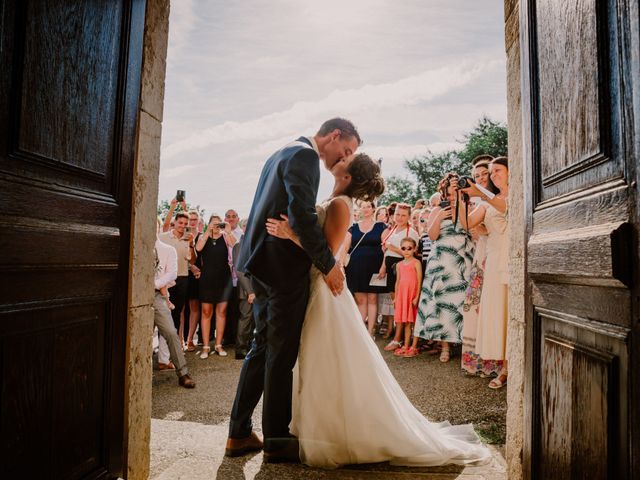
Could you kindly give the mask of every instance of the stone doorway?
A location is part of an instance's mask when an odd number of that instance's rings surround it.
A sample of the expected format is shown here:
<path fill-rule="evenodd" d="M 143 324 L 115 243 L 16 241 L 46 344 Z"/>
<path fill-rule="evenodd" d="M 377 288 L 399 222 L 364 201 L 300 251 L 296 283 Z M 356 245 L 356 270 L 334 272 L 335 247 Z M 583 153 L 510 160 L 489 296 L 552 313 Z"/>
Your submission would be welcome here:
<path fill-rule="evenodd" d="M 160 147 L 169 16 L 169 0 L 148 0 L 146 8 L 143 70 L 138 151 L 135 176 L 132 257 L 131 273 L 132 283 L 130 298 L 128 385 L 128 479 L 143 479 L 148 477 L 150 461 L 151 373 L 151 347 L 148 334 L 152 326 L 151 296 L 147 288 L 152 272 L 145 267 L 153 251 L 154 231 L 153 222 L 156 210 Z M 521 245 L 522 240 L 518 220 L 524 213 L 516 206 L 522 202 L 515 201 L 511 213 L 511 242 L 512 282 L 510 304 L 510 383 L 508 391 L 506 466 L 509 478 L 522 478 L 523 413 L 524 319 L 524 275 Z M 508 103 L 509 147 L 510 157 L 517 158 L 521 155 L 519 15 L 518 0 L 505 0 L 505 42 L 508 70 Z M 522 196 L 522 172 L 514 165 L 511 170 L 510 188 L 512 199 Z"/>

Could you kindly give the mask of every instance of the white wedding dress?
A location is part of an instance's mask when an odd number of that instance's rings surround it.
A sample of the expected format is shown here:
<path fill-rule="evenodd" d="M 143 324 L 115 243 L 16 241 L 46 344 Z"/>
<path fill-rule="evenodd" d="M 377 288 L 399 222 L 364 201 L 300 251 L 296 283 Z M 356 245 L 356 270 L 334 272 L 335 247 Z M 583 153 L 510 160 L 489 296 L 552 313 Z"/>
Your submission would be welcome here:
<path fill-rule="evenodd" d="M 302 332 L 298 361 L 294 370 L 292 432 L 299 439 L 301 460 L 308 465 L 334 469 L 340 465 L 390 461 L 393 465 L 416 466 L 434 466 L 446 464 L 482 463 L 490 459 L 490 451 L 480 442 L 471 425 L 453 426 L 447 422 L 431 423 L 411 404 L 389 369 L 378 348 L 368 334 L 351 293 L 345 288 L 339 296 L 334 297 L 317 269 L 312 268 L 309 300 Z M 318 207 L 319 222 L 323 225 L 328 202 Z M 352 208 L 351 200 L 346 197 L 338 197 L 345 201 Z"/>

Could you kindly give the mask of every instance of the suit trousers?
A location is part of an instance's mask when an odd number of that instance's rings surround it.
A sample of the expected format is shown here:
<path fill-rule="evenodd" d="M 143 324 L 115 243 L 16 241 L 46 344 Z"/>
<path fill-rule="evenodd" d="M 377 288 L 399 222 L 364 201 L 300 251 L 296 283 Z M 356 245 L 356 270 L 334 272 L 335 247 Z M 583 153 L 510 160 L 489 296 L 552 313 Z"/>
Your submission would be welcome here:
<path fill-rule="evenodd" d="M 171 311 L 167 305 L 165 299 L 161 296 L 159 292 L 156 292 L 154 300 L 154 323 L 160 334 L 166 341 L 169 348 L 170 358 L 176 368 L 176 372 L 179 377 L 188 374 L 188 370 L 186 361 L 182 347 L 182 343 L 179 337 L 171 315 Z"/>
<path fill-rule="evenodd" d="M 292 278 L 286 289 L 278 289 L 268 286 L 254 278 L 252 284 L 256 297 L 253 304 L 253 312 L 255 323 L 255 332 L 251 347 L 243 363 L 235 399 L 232 409 L 229 434 L 230 438 L 245 438 L 251 434 L 252 426 L 252 414 L 260 398 L 264 393 L 262 423 L 266 451 L 277 448 L 279 439 L 288 440 L 291 436 L 289 432 L 289 425 L 291 420 L 293 369 L 297 359 L 301 332 L 309 296 L 309 272 L 302 278 Z"/>

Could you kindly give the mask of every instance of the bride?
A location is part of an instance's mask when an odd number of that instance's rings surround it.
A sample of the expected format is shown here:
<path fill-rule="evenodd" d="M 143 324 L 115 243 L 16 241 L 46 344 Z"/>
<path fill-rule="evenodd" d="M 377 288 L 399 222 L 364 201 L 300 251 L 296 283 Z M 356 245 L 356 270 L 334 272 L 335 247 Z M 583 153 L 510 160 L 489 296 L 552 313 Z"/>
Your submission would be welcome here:
<path fill-rule="evenodd" d="M 346 289 L 337 297 L 333 295 L 323 280 L 320 272 L 312 266 L 310 296 L 303 327 L 297 364 L 294 371 L 293 412 L 290 431 L 298 437 L 302 462 L 312 466 L 335 468 L 341 465 L 390 461 L 393 465 L 416 466 L 480 463 L 488 460 L 491 454 L 482 444 L 470 425 L 453 426 L 447 422 L 430 423 L 411 403 L 393 376 L 376 345 L 363 327 L 359 312 L 351 294 Z M 372 201 L 384 191 L 384 184 L 378 164 L 364 154 L 359 154 L 348 161 L 341 162 L 331 171 L 335 178 L 335 184 L 331 197 L 317 207 L 319 221 L 334 255 L 339 258 L 341 246 L 352 218 L 352 199 Z M 284 220 L 268 219 L 267 228 L 269 234 L 301 244 L 283 216 Z"/>

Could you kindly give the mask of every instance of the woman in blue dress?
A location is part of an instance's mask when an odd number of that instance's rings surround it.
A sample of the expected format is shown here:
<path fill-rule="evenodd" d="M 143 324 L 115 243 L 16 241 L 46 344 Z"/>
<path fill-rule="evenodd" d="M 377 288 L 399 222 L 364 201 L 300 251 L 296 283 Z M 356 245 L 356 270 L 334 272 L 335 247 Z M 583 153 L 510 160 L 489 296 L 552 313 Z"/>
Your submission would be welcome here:
<path fill-rule="evenodd" d="M 378 311 L 378 294 L 384 291 L 383 287 L 370 286 L 372 275 L 377 274 L 383 259 L 383 252 L 381 246 L 381 235 L 387 225 L 374 219 L 376 210 L 374 202 L 361 201 L 359 206 L 362 219 L 356 223 L 349 229 L 345 243 L 349 248 L 350 259 L 346 268 L 346 276 L 348 288 L 353 294 L 363 320 L 366 324 L 370 335 L 374 336 L 374 329 Z"/>

